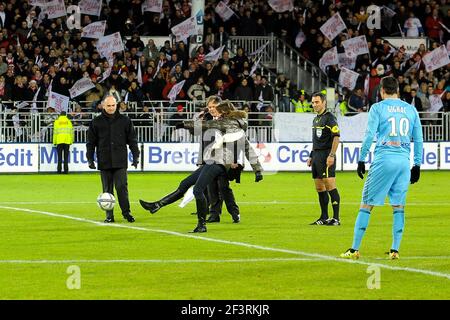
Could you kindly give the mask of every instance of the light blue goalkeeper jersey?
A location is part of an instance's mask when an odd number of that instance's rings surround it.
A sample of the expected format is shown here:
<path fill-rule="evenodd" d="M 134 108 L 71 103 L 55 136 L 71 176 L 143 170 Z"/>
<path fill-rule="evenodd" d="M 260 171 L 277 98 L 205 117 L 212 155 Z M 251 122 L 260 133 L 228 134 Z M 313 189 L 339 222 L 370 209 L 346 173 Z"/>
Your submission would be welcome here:
<path fill-rule="evenodd" d="M 369 112 L 368 119 L 368 124 L 362 146 L 359 161 L 364 161 L 370 148 L 374 138 L 376 136 L 376 140 L 375 154 L 377 157 L 385 155 L 403 156 L 409 160 L 410 156 L 410 143 L 414 141 L 414 165 L 420 165 L 422 161 L 423 145 L 423 138 L 422 129 L 419 116 L 417 110 L 411 105 L 397 98 L 388 98 L 380 102 L 373 104 Z"/>

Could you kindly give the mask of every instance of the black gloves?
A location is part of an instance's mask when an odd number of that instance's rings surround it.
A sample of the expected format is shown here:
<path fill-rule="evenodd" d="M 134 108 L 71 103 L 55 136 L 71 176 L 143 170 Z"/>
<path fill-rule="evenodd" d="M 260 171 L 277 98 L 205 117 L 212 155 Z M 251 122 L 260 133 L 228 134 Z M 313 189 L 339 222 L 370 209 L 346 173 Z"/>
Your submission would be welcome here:
<path fill-rule="evenodd" d="M 263 176 L 261 172 L 260 171 L 256 171 L 258 172 L 255 172 L 255 182 L 259 182 L 259 181 L 263 180 Z"/>
<path fill-rule="evenodd" d="M 420 166 L 416 165 L 414 165 L 411 170 L 411 174 L 410 183 L 412 184 L 417 183 L 420 177 Z"/>
<path fill-rule="evenodd" d="M 90 169 L 96 169 L 95 163 L 93 161 L 89 161 L 88 164 Z"/>
<path fill-rule="evenodd" d="M 182 122 L 178 123 L 175 125 L 176 129 L 183 129 L 184 128 L 184 124 L 185 123 Z"/>
<path fill-rule="evenodd" d="M 363 179 L 364 179 L 364 175 L 366 171 L 365 170 L 365 163 L 362 161 L 358 161 L 357 173 L 360 178 Z"/>
<path fill-rule="evenodd" d="M 137 160 L 136 158 L 134 161 L 133 159 L 132 166 L 136 168 L 134 169 L 137 169 L 139 162 L 138 158 Z"/>

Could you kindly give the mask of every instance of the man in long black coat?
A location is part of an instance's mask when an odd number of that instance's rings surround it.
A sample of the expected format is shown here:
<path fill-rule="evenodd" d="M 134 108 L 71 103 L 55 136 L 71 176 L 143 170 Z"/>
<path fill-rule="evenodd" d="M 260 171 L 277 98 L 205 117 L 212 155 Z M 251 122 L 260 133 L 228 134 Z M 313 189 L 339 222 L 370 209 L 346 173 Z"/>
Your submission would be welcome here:
<path fill-rule="evenodd" d="M 114 193 L 114 185 L 116 190 L 119 203 L 124 218 L 129 222 L 135 222 L 134 218 L 131 214 L 128 193 L 127 175 L 128 159 L 127 144 L 133 156 L 132 166 L 137 168 L 140 154 L 135 131 L 132 122 L 127 116 L 120 114 L 117 108 L 117 102 L 114 96 L 110 95 L 105 98 L 102 103 L 103 109 L 102 113 L 93 119 L 89 127 L 86 146 L 87 150 L 87 157 L 89 168 L 96 169 L 94 161 L 94 151 L 97 156 L 98 169 L 100 170 L 103 190 L 103 192 Z M 114 218 L 113 211 L 106 211 L 106 223 L 114 222 Z"/>

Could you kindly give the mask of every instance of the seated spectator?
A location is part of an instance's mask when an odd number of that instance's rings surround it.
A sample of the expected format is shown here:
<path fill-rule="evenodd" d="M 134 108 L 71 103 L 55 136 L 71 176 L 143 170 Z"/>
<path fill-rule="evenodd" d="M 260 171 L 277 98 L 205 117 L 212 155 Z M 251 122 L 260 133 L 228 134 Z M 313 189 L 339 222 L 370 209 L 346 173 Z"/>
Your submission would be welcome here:
<path fill-rule="evenodd" d="M 362 112 L 367 110 L 367 104 L 364 98 L 363 90 L 361 88 L 357 88 L 357 90 L 356 88 L 351 96 L 350 96 L 348 104 L 348 108 L 353 112 Z"/>

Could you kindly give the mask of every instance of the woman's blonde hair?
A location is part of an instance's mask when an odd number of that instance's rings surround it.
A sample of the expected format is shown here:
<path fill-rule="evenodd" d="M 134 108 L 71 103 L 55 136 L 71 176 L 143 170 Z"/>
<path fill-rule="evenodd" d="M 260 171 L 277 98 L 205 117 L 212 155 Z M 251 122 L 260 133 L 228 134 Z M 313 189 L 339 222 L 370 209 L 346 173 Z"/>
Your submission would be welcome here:
<path fill-rule="evenodd" d="M 244 119 L 245 119 L 247 115 L 245 111 L 241 111 L 236 109 L 234 105 L 228 100 L 225 100 L 220 103 L 216 108 L 217 112 L 221 114 L 223 118 Z"/>

